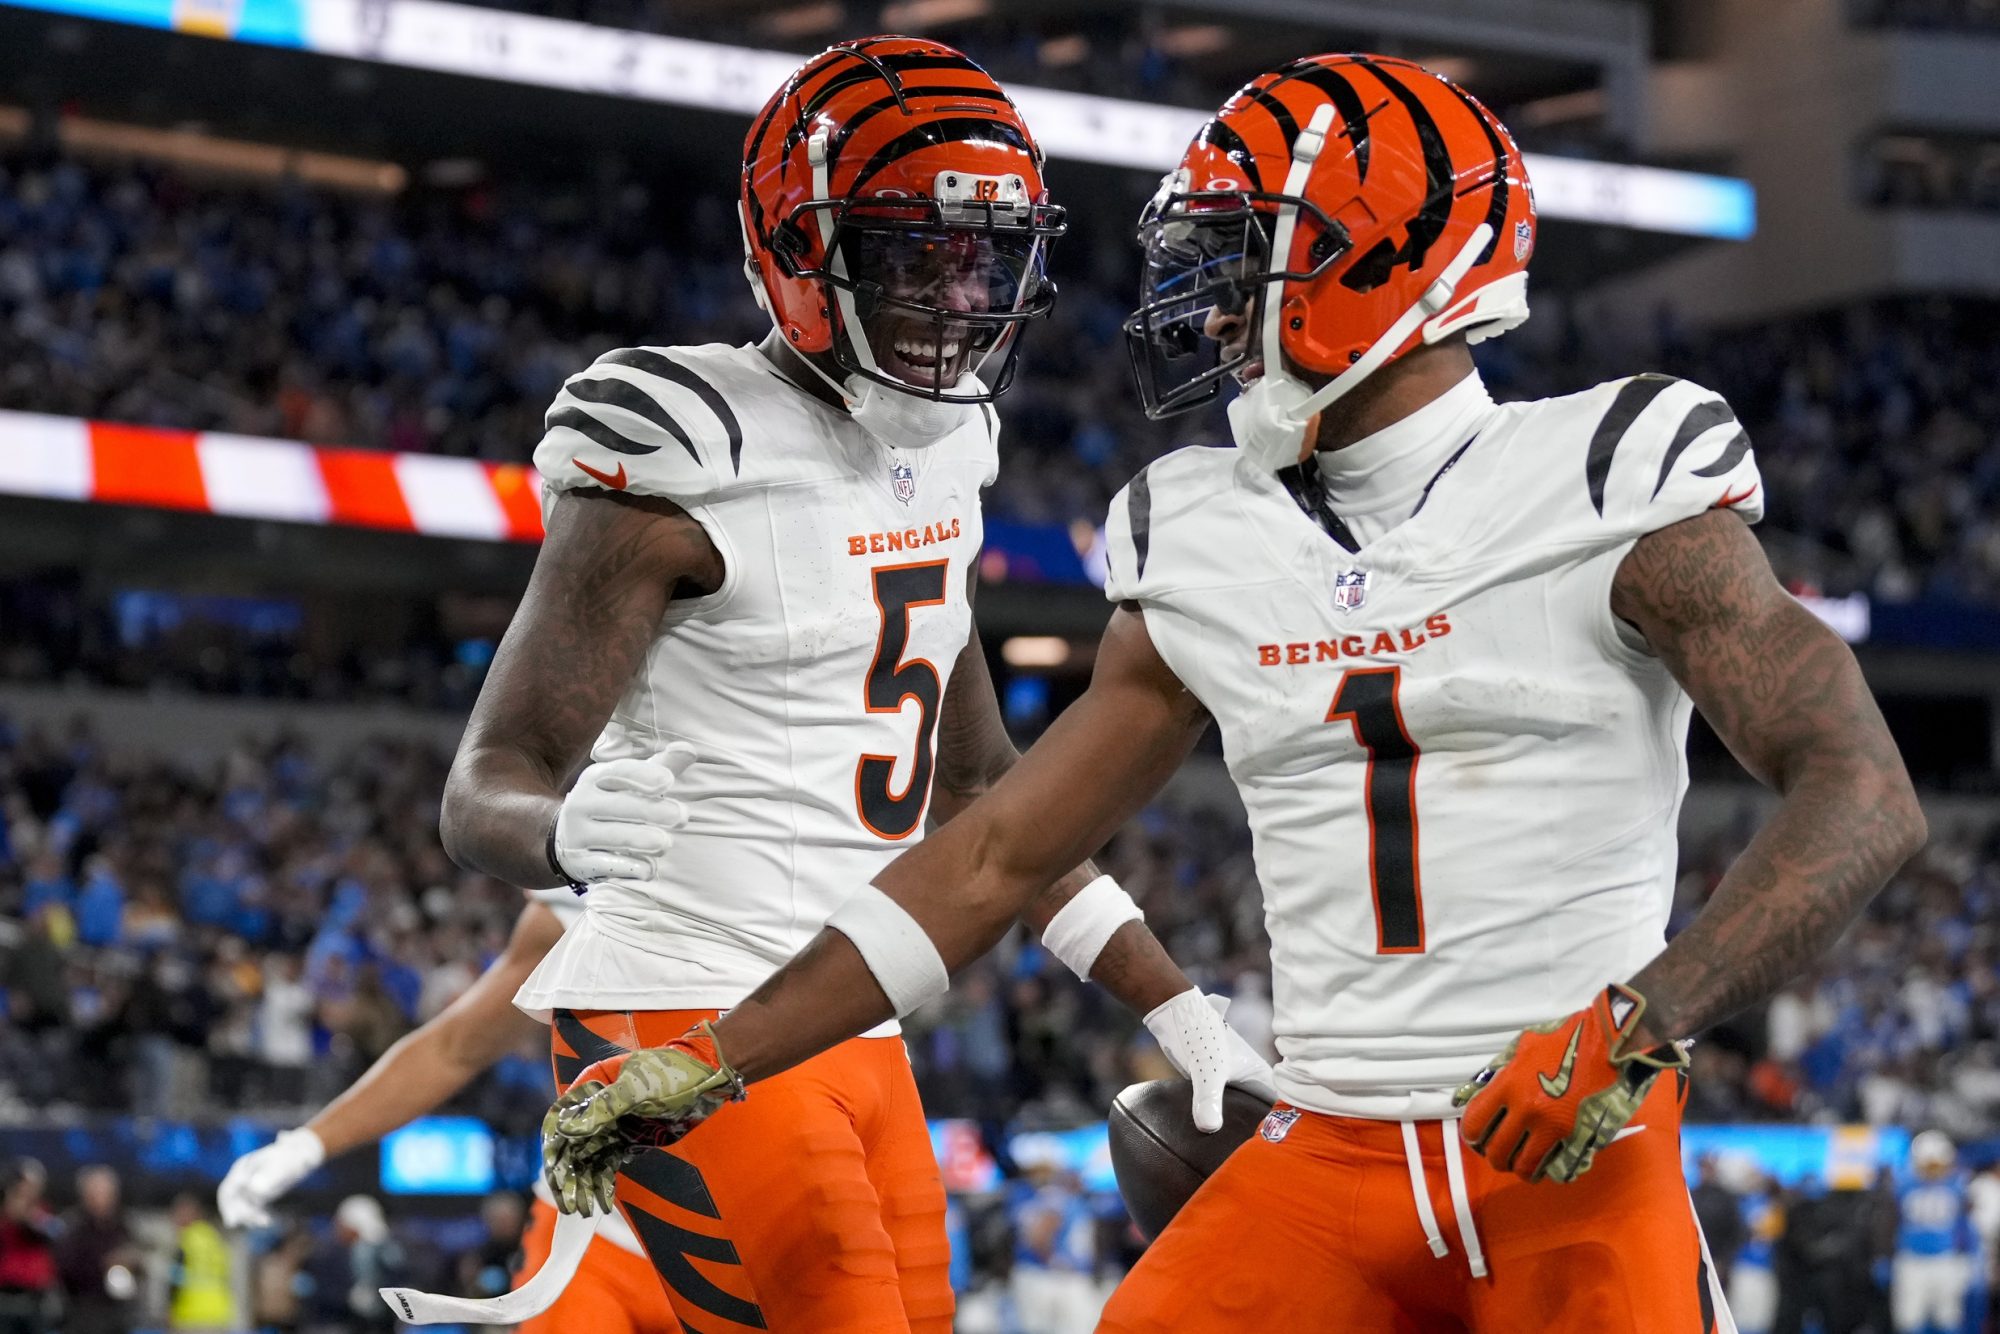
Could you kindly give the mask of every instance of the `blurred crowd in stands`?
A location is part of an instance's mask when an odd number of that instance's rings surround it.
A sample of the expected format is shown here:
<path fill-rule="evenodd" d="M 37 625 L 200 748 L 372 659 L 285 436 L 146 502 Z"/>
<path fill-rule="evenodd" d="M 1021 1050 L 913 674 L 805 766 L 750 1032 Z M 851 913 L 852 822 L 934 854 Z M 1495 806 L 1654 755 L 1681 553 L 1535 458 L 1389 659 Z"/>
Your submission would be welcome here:
<path fill-rule="evenodd" d="M 712 191 L 664 207 L 631 181 L 580 191 L 426 190 L 382 198 L 301 185 L 215 181 L 162 166 L 23 151 L 0 159 L 0 406 L 168 426 L 521 460 L 533 449 L 544 409 L 565 376 L 617 344 L 753 340 L 767 328 L 741 277 L 739 231 L 727 197 Z M 1595 308 L 1547 297 L 1524 330 L 1478 349 L 1490 385 L 1501 398 L 1567 392 L 1647 367 L 1687 376 L 1725 393 L 1754 435 L 1771 496 L 1767 538 L 1788 577 L 1832 592 L 1863 590 L 1893 600 L 1929 594 L 1994 601 L 2000 590 L 2000 455 L 2000 343 L 1966 335 L 1992 318 L 1988 306 L 1904 301 L 1746 330 L 1699 334 L 1660 314 Z M 1129 254 L 1079 228 L 1057 254 L 1064 287 L 1054 318 L 1031 332 L 1018 385 L 1005 403 L 1005 467 L 987 502 L 995 515 L 1036 523 L 1100 522 L 1107 499 L 1144 462 L 1176 444 L 1223 438 L 1219 412 L 1148 424 L 1131 391 L 1119 323 L 1131 304 Z"/>
<path fill-rule="evenodd" d="M 26 153 L 0 159 L 0 406 L 132 422 L 521 460 L 540 437 L 540 418 L 562 378 L 613 345 L 757 338 L 765 327 L 738 269 L 740 242 L 728 200 L 716 191 L 660 209 L 637 183 L 544 195 L 473 189 L 382 198 L 292 184 L 229 184 L 158 166 Z M 1714 335 L 1681 328 L 1673 318 L 1545 300 L 1539 321 L 1479 350 L 1490 385 L 1501 398 L 1565 392 L 1646 367 L 1684 375 L 1725 393 L 1756 440 L 1770 495 L 1768 538 L 1788 575 L 1834 593 L 1860 589 L 1894 601 L 1926 593 L 1994 601 L 2000 584 L 2000 344 L 1965 335 L 1993 317 L 1986 305 L 1906 301 Z M 1149 458 L 1183 441 L 1220 439 L 1220 413 L 1150 425 L 1130 391 L 1119 324 L 1130 303 L 1122 254 L 1077 236 L 1057 256 L 1066 278 L 1055 317 L 1030 335 L 1020 383 L 1006 403 L 1006 465 L 988 501 L 995 515 L 1031 522 L 1099 521 L 1112 492 Z"/>
<path fill-rule="evenodd" d="M 188 1118 L 217 1106 L 294 1108 L 320 1104 L 405 1032 L 449 1003 L 498 952 L 521 902 L 515 890 L 449 863 L 434 832 L 446 757 L 413 740 L 374 740 L 343 755 L 317 754 L 299 739 L 240 744 L 215 764 L 190 768 L 157 754 L 129 751 L 81 726 L 66 736 L 0 727 L 0 914 L 10 933 L 0 957 L 0 1107 L 30 1118 L 89 1108 Z M 1693 1098 L 1702 1120 L 1862 1121 L 1943 1128 L 1961 1139 L 2000 1134 L 2000 828 L 1940 823 L 1929 850 L 1894 882 L 1824 965 L 1761 1011 L 1724 1026 L 1700 1045 Z M 932 1114 L 1057 1128 L 1096 1119 L 1123 1085 L 1164 1069 L 1134 1018 L 1027 943 L 999 949 L 910 1027 L 910 1044 Z M 1145 907 L 1154 929 L 1199 982 L 1235 997 L 1232 1019 L 1255 1044 L 1269 1050 L 1268 950 L 1245 834 L 1228 815 L 1157 806 L 1120 833 L 1103 860 Z M 506 1128 L 533 1128 L 548 1077 L 535 1052 L 525 1052 L 467 1095 L 466 1107 Z M 1698 908 L 1749 829 L 1746 823 L 1688 851 L 1677 913 L 1682 922 Z"/>

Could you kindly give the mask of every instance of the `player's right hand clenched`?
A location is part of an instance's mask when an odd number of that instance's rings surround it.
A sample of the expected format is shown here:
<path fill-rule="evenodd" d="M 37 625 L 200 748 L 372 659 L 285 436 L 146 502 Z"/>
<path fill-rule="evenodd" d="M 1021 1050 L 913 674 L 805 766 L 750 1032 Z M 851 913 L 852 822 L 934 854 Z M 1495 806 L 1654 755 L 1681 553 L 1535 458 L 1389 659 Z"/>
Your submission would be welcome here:
<path fill-rule="evenodd" d="M 674 1142 L 729 1101 L 744 1097 L 743 1081 L 720 1053 L 711 1025 L 705 1021 L 665 1046 L 621 1053 L 588 1067 L 552 1106 L 543 1123 L 544 1174 L 561 1213 L 612 1212 L 616 1171 L 633 1153 L 647 1147 L 663 1147 Z"/>
<path fill-rule="evenodd" d="M 551 868 L 575 887 L 607 880 L 651 880 L 657 878 L 660 858 L 673 846 L 673 832 L 688 823 L 688 807 L 673 795 L 683 772 L 697 758 L 694 748 L 678 741 L 652 757 L 613 759 L 585 767 L 561 806 L 547 843 Z"/>

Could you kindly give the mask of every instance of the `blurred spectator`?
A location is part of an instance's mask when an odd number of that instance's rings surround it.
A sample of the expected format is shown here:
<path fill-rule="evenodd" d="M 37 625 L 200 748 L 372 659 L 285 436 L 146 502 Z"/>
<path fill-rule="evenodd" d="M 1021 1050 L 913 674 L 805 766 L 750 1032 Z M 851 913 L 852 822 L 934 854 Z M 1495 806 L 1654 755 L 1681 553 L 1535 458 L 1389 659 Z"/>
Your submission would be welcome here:
<path fill-rule="evenodd" d="M 1726 1297 L 1741 1334 L 1771 1334 L 1778 1311 L 1777 1248 L 1786 1226 L 1783 1205 L 1774 1186 L 1748 1158 L 1725 1161 L 1725 1182 L 1737 1196 L 1743 1222 L 1742 1241 L 1727 1279 Z"/>
<path fill-rule="evenodd" d="M 53 1326 L 58 1278 L 53 1242 L 57 1222 L 44 1202 L 46 1174 L 39 1161 L 21 1158 L 8 1167 L 0 1182 L 0 1274 L 0 1334 L 39 1334 Z"/>
<path fill-rule="evenodd" d="M 122 1334 L 133 1327 L 136 1314 L 134 1307 L 143 1271 L 141 1252 L 134 1239 L 120 1197 L 120 1181 L 115 1171 L 106 1165 L 85 1166 L 77 1175 L 78 1206 L 67 1215 L 54 1253 L 65 1297 L 67 1334 Z"/>
<path fill-rule="evenodd" d="M 328 1332 L 394 1328 L 396 1323 L 377 1290 L 397 1281 L 404 1266 L 402 1250 L 392 1238 L 380 1203 L 370 1196 L 356 1195 L 345 1198 L 336 1211 L 331 1235 L 313 1248 L 306 1265 L 311 1287 L 307 1329 Z"/>
<path fill-rule="evenodd" d="M 1011 1288 L 1021 1334 L 1091 1334 L 1106 1299 L 1095 1280 L 1097 1219 L 1075 1175 L 1064 1167 L 1059 1150 L 1031 1145 L 1018 1149 L 1016 1156 L 1024 1178 L 1015 1184 L 1009 1210 L 1016 1240 Z"/>
<path fill-rule="evenodd" d="M 1735 1260 L 1745 1238 L 1745 1225 L 1737 1195 L 1721 1179 L 1721 1164 L 1714 1154 L 1702 1156 L 1697 1166 L 1697 1181 L 1691 1192 L 1695 1213 L 1717 1275 L 1726 1289 Z"/>
<path fill-rule="evenodd" d="M 489 1195 L 481 1205 L 481 1220 L 487 1234 L 478 1247 L 461 1255 L 458 1266 L 458 1290 L 465 1295 L 483 1298 L 498 1296 L 511 1289 L 514 1273 L 521 1261 L 523 1233 L 527 1222 L 526 1204 L 522 1197 L 511 1192 L 501 1191 Z"/>
<path fill-rule="evenodd" d="M 288 1334 L 301 1328 L 306 1314 L 305 1297 L 311 1285 L 303 1267 L 312 1248 L 312 1236 L 302 1227 L 293 1226 L 255 1262 L 251 1289 L 252 1319 L 258 1327 Z"/>
<path fill-rule="evenodd" d="M 220 1230 L 209 1219 L 203 1198 L 188 1192 L 175 1197 L 170 1213 L 174 1234 L 174 1257 L 169 1279 L 168 1323 L 171 1330 L 210 1334 L 227 1334 L 239 1327 L 234 1291 L 232 1251 Z"/>

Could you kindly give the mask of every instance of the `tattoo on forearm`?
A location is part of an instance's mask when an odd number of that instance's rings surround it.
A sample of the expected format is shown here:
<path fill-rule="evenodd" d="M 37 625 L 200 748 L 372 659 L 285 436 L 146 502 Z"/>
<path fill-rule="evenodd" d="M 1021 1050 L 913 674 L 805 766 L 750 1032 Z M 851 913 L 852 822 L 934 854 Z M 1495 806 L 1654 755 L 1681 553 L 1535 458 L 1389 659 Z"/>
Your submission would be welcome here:
<path fill-rule="evenodd" d="M 1924 823 L 1899 754 L 1850 650 L 1777 585 L 1746 526 L 1727 512 L 1715 512 L 1647 536 L 1627 555 L 1613 586 L 1613 609 L 1639 629 L 1745 767 L 1784 796 L 1783 804 L 1732 867 L 1697 920 L 1631 982 L 1651 1003 L 1648 1026 L 1659 1037 L 1687 1036 L 1774 992 L 1821 954 L 1922 841 Z"/>
<path fill-rule="evenodd" d="M 721 559 L 697 523 L 666 501 L 597 495 L 564 498 L 520 608 L 504 638 L 470 720 L 447 786 L 442 831 L 454 858 L 518 885 L 531 888 L 554 883 L 543 847 L 555 803 L 643 660 L 668 601 L 676 591 L 709 591 L 721 583 Z"/>

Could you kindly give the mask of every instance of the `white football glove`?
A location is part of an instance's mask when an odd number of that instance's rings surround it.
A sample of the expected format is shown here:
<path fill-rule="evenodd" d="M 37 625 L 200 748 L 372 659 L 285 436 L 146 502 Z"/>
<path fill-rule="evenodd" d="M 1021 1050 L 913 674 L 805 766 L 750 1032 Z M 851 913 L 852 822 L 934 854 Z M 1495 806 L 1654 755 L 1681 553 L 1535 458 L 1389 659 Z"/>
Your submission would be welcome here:
<path fill-rule="evenodd" d="M 1172 1067 L 1193 1083 L 1193 1118 L 1197 1129 L 1207 1134 L 1219 1130 L 1223 1122 L 1222 1105 L 1225 1087 L 1235 1085 L 1275 1103 L 1277 1096 L 1270 1065 L 1223 1020 L 1231 1001 L 1223 997 L 1205 995 L 1197 986 L 1176 996 L 1148 1013 L 1143 1021 Z"/>
<path fill-rule="evenodd" d="M 225 1228 L 270 1226 L 270 1205 L 323 1163 L 326 1155 L 324 1144 L 314 1131 L 304 1127 L 281 1132 L 273 1143 L 241 1157 L 232 1165 L 219 1187 L 217 1200 L 220 1216 Z"/>
<path fill-rule="evenodd" d="M 657 878 L 658 859 L 672 847 L 673 832 L 688 822 L 687 805 L 671 796 L 681 774 L 697 757 L 694 748 L 678 741 L 652 757 L 616 759 L 593 764 L 582 771 L 559 811 L 549 849 L 556 869 L 573 882 L 586 885 L 606 880 L 651 880 Z"/>

